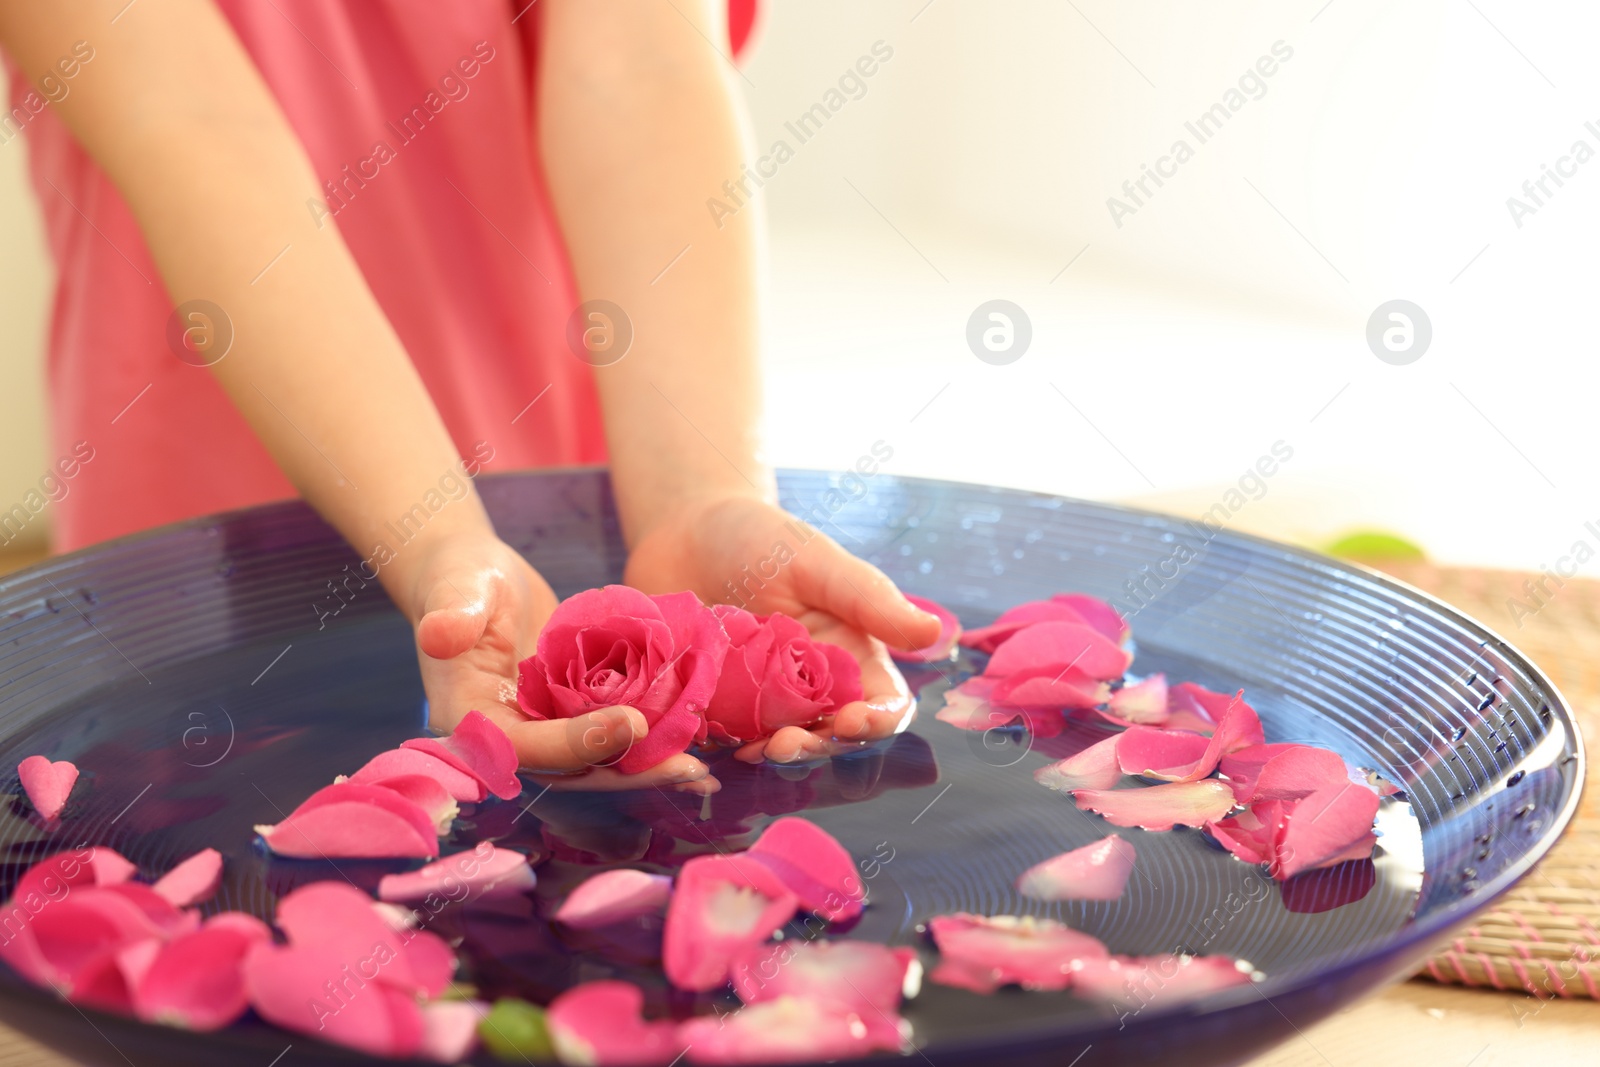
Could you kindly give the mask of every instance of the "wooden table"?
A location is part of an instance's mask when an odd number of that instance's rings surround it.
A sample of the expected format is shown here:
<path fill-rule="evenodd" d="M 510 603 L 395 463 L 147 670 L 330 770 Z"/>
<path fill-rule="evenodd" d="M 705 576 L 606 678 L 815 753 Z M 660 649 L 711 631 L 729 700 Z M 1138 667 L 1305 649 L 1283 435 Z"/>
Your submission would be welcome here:
<path fill-rule="evenodd" d="M 1427 981 L 1410 981 L 1378 992 L 1317 1025 L 1305 1029 L 1300 1036 L 1249 1063 L 1248 1067 L 1525 1067 L 1532 1064 L 1578 1064 L 1600 1060 L 1600 1001 L 1539 999 L 1524 994 L 1441 986 Z M 75 1063 L 0 1025 L 0 1067 L 74 1067 Z M 0 552 L 0 573 L 35 561 L 38 557 L 9 558 Z M 1425 586 L 1422 576 L 1399 567 L 1406 579 Z M 157 1067 L 161 1065 L 138 1063 L 130 1067 Z M 1499 626 L 1500 620 L 1485 618 L 1490 625 Z"/>

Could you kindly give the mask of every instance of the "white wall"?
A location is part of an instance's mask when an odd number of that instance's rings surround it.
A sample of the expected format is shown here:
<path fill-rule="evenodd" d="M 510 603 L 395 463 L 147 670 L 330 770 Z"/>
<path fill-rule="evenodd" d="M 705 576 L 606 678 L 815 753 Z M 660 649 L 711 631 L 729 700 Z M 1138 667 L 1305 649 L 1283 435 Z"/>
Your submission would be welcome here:
<path fill-rule="evenodd" d="M 764 145 L 877 38 L 892 43 L 896 57 L 764 189 L 775 249 L 770 340 L 779 456 L 841 464 L 879 437 L 897 444 L 894 469 L 1097 496 L 1212 500 L 1278 438 L 1296 450 L 1248 522 L 1317 541 L 1350 526 L 1380 525 L 1411 535 L 1442 559 L 1532 567 L 1554 562 L 1598 518 L 1589 430 L 1596 378 L 1591 320 L 1600 159 L 1584 167 L 1519 230 L 1505 200 L 1580 137 L 1600 151 L 1583 120 L 1600 117 L 1590 48 L 1597 26 L 1592 5 L 1353 0 L 1237 3 L 921 0 L 889 4 L 778 2 L 746 74 L 757 142 Z M 1279 39 L 1295 51 L 1249 102 L 1190 161 L 1134 215 L 1114 226 L 1105 204 Z M 993 296 L 1015 300 L 1033 318 L 1033 348 L 1009 367 L 980 364 L 963 341 L 967 315 Z M 1382 364 L 1365 345 L 1366 320 L 1380 303 L 1400 296 L 1422 305 L 1434 324 L 1432 349 L 1411 366 Z M 1089 251 L 1051 285 L 1050 279 L 1087 244 Z"/>

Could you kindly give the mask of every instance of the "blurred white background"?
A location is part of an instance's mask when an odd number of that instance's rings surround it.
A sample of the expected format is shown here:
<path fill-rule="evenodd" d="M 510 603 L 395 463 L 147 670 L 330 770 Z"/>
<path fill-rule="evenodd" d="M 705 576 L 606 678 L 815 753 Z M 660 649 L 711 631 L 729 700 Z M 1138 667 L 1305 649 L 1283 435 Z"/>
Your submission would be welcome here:
<path fill-rule="evenodd" d="M 1597 377 L 1592 329 L 1600 159 L 1587 163 L 1518 228 L 1505 202 L 1582 139 L 1600 153 L 1600 80 L 1590 56 L 1600 13 L 1576 2 L 1517 5 L 1505 0 L 1301 0 L 1196 4 L 1173 1 L 780 0 L 769 4 L 742 75 L 757 155 L 782 138 L 795 153 L 757 195 L 771 225 L 768 325 L 773 458 L 784 465 L 847 466 L 880 439 L 895 449 L 884 469 L 1204 511 L 1279 440 L 1294 454 L 1233 522 L 1317 545 L 1348 529 L 1377 527 L 1406 535 L 1440 560 L 1528 568 L 1552 565 L 1581 538 L 1600 549 L 1590 436 Z M 49 276 L 17 140 L 0 150 L 0 396 L 0 500 L 19 496 L 45 466 L 39 380 Z M 1368 316 L 1392 298 L 1420 304 L 1432 322 L 1432 346 L 1411 365 L 1384 364 L 1366 346 Z M 1016 302 L 1032 321 L 1031 347 L 1009 366 L 980 362 L 965 341 L 969 315 L 992 298 Z M 881 40 L 894 54 L 803 145 L 787 128 Z M 1183 126 L 1220 102 L 1276 43 L 1293 51 L 1204 145 Z M 1182 138 L 1195 154 L 1118 227 L 1106 203 Z"/>

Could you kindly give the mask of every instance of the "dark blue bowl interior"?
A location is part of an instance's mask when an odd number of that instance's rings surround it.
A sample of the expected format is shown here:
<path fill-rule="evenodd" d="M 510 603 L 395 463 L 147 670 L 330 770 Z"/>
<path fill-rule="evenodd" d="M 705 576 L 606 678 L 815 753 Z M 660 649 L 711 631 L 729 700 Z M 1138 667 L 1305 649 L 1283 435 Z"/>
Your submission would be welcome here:
<path fill-rule="evenodd" d="M 1186 1004 L 1157 990 L 1117 1006 L 1013 989 L 988 998 L 928 983 L 906 1011 L 925 1056 L 935 1064 L 1098 1064 L 1179 1058 L 1193 1067 L 1238 1062 L 1418 964 L 1438 939 L 1488 904 L 1547 851 L 1576 807 L 1583 754 L 1569 711 L 1545 678 L 1509 645 L 1462 615 L 1390 580 L 1309 553 L 1167 517 L 1023 492 L 918 480 L 792 472 L 782 478 L 784 503 L 916 592 L 942 601 L 975 626 L 1017 602 L 1071 589 L 1106 597 L 1130 615 L 1138 646 L 1135 670 L 1247 693 L 1272 741 L 1317 742 L 1400 785 L 1403 795 L 1384 804 L 1378 857 L 1276 884 L 1191 832 L 1117 831 L 1135 842 L 1141 862 L 1121 901 L 1043 905 L 1017 896 L 1011 882 L 1027 866 L 1114 829 L 1032 782 L 1031 770 L 1102 735 L 1085 725 L 1048 740 L 1013 731 L 969 734 L 932 719 L 942 691 L 978 665 L 970 658 L 909 672 L 924 709 L 913 731 L 869 752 L 802 769 L 716 764 L 726 788 L 707 803 L 657 791 L 607 795 L 553 793 L 479 808 L 459 823 L 456 845 L 487 838 L 546 857 L 531 901 L 444 910 L 433 928 L 463 941 L 469 974 L 482 992 L 546 1000 L 574 982 L 616 974 L 644 985 L 654 1012 L 707 1012 L 714 998 L 674 994 L 662 985 L 649 937 L 606 944 L 561 933 L 542 918 L 567 889 L 602 865 L 670 870 L 693 854 L 743 847 L 775 815 L 802 811 L 838 836 L 863 864 L 872 906 L 848 936 L 928 948 L 918 924 L 954 910 L 1058 917 L 1133 955 L 1178 951 L 1245 957 L 1268 976 L 1262 983 Z M 215 905 L 270 916 L 274 898 L 306 880 L 343 876 L 368 887 L 397 864 L 271 862 L 253 842 L 252 825 L 276 821 L 312 791 L 421 729 L 425 714 L 408 629 L 376 585 L 349 580 L 358 558 L 306 507 L 294 503 L 188 523 L 50 561 L 0 583 L 0 766 L 36 753 L 77 762 L 84 777 L 59 828 L 42 829 L 19 798 L 0 817 L 4 892 L 31 862 L 64 846 L 112 845 L 153 875 L 207 845 L 227 855 L 228 877 Z M 293 1043 L 295 1063 L 361 1063 L 361 1057 L 248 1020 L 221 1034 L 193 1035 L 76 1009 L 2 972 L 0 1017 L 91 1064 L 265 1062 Z M 604 474 L 579 470 L 488 478 L 479 485 L 500 529 L 564 595 L 618 579 L 624 557 Z"/>

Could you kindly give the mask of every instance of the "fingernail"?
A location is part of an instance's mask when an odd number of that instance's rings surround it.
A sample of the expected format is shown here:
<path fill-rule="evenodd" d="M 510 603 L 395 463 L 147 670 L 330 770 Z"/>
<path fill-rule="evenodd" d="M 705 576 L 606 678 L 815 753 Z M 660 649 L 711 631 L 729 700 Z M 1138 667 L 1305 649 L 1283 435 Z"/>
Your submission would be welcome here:
<path fill-rule="evenodd" d="M 708 773 L 708 768 L 702 765 L 672 774 L 669 780 L 675 783 L 683 783 L 694 782 L 704 778 Z"/>

